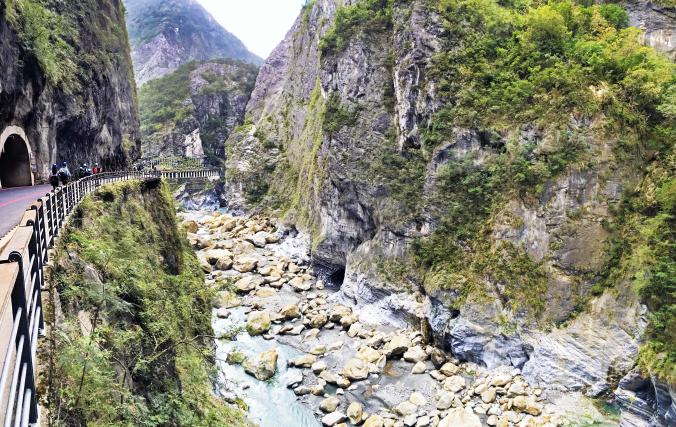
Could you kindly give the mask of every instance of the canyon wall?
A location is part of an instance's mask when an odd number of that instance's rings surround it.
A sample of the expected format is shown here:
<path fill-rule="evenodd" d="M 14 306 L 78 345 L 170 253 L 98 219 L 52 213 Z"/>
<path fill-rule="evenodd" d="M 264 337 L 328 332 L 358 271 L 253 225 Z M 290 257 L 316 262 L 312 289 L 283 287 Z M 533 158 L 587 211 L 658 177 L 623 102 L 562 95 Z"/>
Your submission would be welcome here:
<path fill-rule="evenodd" d="M 614 398 L 624 404 L 624 422 L 653 417 L 656 422 L 673 422 L 676 408 L 672 402 L 674 350 L 668 313 L 674 302 L 662 294 L 673 285 L 659 277 L 673 266 L 673 248 L 657 262 L 674 237 L 670 234 L 674 156 L 673 148 L 672 45 L 673 19 L 654 19 L 650 16 L 673 17 L 673 8 L 647 3 L 582 7 L 563 2 L 530 8 L 456 0 L 358 1 L 319 0 L 307 3 L 290 32 L 262 67 L 246 111 L 250 124 L 236 129 L 226 143 L 226 189 L 230 209 L 264 208 L 311 234 L 313 260 L 342 280 L 342 294 L 362 305 L 364 314 L 387 312 L 392 323 L 427 322 L 436 341 L 460 358 L 491 367 L 507 364 L 521 369 L 529 380 L 563 391 L 578 391 L 592 397 Z M 647 21 L 647 34 L 628 25 Z"/>
<path fill-rule="evenodd" d="M 121 167 L 138 154 L 140 139 L 135 87 L 125 25 L 124 10 L 120 0 L 83 0 L 56 3 L 33 0 L 13 0 L 0 3 L 0 66 L 3 70 L 0 83 L 0 133 L 8 126 L 17 126 L 24 131 L 31 150 L 31 168 L 37 181 L 47 179 L 51 163 L 67 161 L 73 166 L 77 164 L 99 162 L 107 169 Z"/>

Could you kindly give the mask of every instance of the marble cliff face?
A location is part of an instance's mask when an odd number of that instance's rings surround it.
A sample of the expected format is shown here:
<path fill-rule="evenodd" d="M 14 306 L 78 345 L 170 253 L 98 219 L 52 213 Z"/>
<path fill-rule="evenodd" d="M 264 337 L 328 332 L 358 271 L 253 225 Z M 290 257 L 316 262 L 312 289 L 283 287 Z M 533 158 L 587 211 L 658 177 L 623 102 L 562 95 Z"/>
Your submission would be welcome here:
<path fill-rule="evenodd" d="M 436 56 L 450 48 L 443 16 L 425 0 L 393 2 L 387 25 L 376 30 L 356 26 L 341 49 L 327 49 L 325 40 L 339 8 L 358 2 L 319 0 L 307 4 L 289 34 L 262 66 L 246 112 L 251 123 L 232 132 L 226 143 L 226 191 L 231 209 L 245 209 L 261 204 L 312 235 L 313 260 L 344 276 L 341 292 L 363 306 L 390 312 L 394 323 L 418 318 L 428 322 L 437 341 L 460 358 L 488 366 L 510 365 L 521 369 L 528 380 L 563 390 L 579 390 L 590 396 L 651 396 L 648 403 L 663 420 L 675 417 L 667 383 L 656 380 L 635 388 L 629 377 L 641 376 L 635 363 L 647 323 L 646 310 L 627 277 L 616 277 L 611 289 L 591 292 L 608 263 L 612 233 L 606 225 L 617 220 L 618 205 L 628 188 L 642 187 L 649 164 L 620 160 L 615 149 L 618 140 L 597 134 L 600 116 L 571 115 L 566 127 L 568 134 L 577 134 L 594 161 L 572 164 L 525 193 L 504 194 L 483 217 L 482 237 L 487 243 L 466 259 L 485 266 L 481 277 L 469 288 L 461 270 L 412 268 L 416 244 L 438 234 L 444 225 L 439 213 L 450 205 L 474 199 L 440 199 L 435 189 L 451 167 L 468 164 L 480 169 L 513 147 L 534 147 L 534 153 L 547 151 L 554 137 L 545 127 L 523 122 L 502 133 L 482 128 L 455 126 L 433 148 L 425 147 L 425 132 L 448 101 L 437 93 L 443 82 L 433 66 Z M 645 27 L 644 42 L 672 56 L 673 9 L 642 3 L 627 4 L 630 24 Z M 382 178 L 410 176 L 419 184 L 411 190 Z M 639 404 L 628 404 L 625 418 L 641 412 Z M 470 185 L 459 176 L 457 186 Z"/>

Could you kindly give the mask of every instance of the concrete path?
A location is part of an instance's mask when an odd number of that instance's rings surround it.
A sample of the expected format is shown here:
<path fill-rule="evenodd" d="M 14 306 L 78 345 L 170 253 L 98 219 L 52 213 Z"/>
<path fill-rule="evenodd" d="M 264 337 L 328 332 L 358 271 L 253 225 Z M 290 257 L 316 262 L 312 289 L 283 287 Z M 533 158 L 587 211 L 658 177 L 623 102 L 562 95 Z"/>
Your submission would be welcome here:
<path fill-rule="evenodd" d="M 30 187 L 20 187 L 4 189 L 0 189 L 0 239 L 8 232 L 17 225 L 26 209 L 32 203 L 52 190 L 50 185 L 37 185 Z"/>

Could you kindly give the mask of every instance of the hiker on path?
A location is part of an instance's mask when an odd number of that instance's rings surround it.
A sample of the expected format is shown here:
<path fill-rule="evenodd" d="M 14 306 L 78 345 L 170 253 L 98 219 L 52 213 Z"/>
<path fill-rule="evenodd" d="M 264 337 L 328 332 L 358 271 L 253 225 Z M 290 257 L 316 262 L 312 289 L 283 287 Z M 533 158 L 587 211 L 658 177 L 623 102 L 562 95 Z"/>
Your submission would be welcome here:
<path fill-rule="evenodd" d="M 64 161 L 61 168 L 58 171 L 58 175 L 62 185 L 64 185 L 68 184 L 68 183 L 71 178 L 71 173 L 67 165 L 67 162 Z"/>
<path fill-rule="evenodd" d="M 60 180 L 58 172 L 59 170 L 58 166 L 54 163 L 51 168 L 51 174 L 49 179 L 49 183 L 53 186 L 53 192 L 59 185 Z"/>

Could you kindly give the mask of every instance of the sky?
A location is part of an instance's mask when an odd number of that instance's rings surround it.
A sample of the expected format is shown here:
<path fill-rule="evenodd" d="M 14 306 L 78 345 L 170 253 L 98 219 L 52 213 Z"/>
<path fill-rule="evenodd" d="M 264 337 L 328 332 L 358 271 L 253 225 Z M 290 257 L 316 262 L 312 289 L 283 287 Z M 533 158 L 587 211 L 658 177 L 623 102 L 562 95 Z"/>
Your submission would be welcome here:
<path fill-rule="evenodd" d="M 242 40 L 249 50 L 265 59 L 276 46 L 281 42 L 299 14 L 305 0 L 198 0 L 214 17 L 224 28 Z"/>

